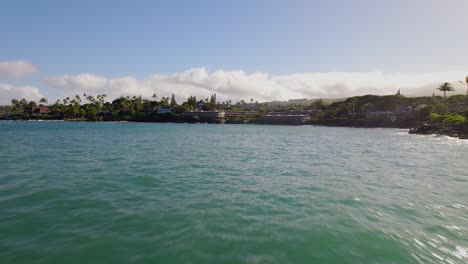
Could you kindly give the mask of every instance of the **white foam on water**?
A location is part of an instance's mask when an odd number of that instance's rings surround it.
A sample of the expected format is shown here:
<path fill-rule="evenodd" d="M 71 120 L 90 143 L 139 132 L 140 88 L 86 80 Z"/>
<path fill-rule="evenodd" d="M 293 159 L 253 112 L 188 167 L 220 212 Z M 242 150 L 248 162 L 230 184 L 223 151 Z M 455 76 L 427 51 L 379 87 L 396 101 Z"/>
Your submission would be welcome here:
<path fill-rule="evenodd" d="M 455 264 L 455 262 L 454 262 L 450 259 L 446 258 L 448 259 L 445 259 L 446 262 L 450 264 Z"/>
<path fill-rule="evenodd" d="M 464 209 L 468 208 L 468 207 L 462 204 L 453 204 L 452 206 L 455 208 L 460 209 Z"/>
<path fill-rule="evenodd" d="M 422 247 L 426 247 L 426 245 L 417 239 L 415 238 L 412 239 L 416 242 L 416 244 Z"/>
<path fill-rule="evenodd" d="M 453 230 L 459 230 L 463 229 L 457 226 L 453 225 L 451 226 L 444 226 L 448 229 Z"/>
<path fill-rule="evenodd" d="M 468 258 L 468 253 L 467 251 L 468 249 L 458 246 L 456 246 L 456 251 L 452 252 L 452 253 L 460 259 L 467 258 Z"/>
<path fill-rule="evenodd" d="M 444 258 L 432 252 L 431 253 L 432 255 L 441 261 L 445 260 L 444 259 Z"/>
<path fill-rule="evenodd" d="M 431 242 L 427 242 L 428 245 L 432 246 L 432 247 L 437 249 L 438 248 L 436 244 L 435 246 L 435 244 Z"/>
<path fill-rule="evenodd" d="M 437 236 L 443 240 L 445 242 L 447 242 L 447 238 L 441 235 L 437 234 Z"/>

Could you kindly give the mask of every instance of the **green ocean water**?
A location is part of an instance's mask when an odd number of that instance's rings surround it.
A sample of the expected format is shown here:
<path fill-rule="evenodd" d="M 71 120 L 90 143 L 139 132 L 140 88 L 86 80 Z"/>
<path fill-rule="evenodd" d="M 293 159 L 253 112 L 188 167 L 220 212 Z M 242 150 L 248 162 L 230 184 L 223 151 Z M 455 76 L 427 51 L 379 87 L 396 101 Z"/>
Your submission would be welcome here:
<path fill-rule="evenodd" d="M 0 122 L 0 263 L 468 263 L 468 141 L 444 137 L 408 135 L 406 130 L 341 128 L 305 126 L 291 127 L 285 126 L 180 124 L 37 122 Z"/>

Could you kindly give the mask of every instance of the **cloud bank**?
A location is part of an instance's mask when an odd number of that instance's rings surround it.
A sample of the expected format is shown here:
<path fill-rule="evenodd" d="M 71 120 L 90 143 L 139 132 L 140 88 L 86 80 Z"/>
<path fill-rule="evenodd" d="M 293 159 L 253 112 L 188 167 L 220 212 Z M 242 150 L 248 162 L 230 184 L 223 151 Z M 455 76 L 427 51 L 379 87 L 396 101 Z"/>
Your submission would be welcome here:
<path fill-rule="evenodd" d="M 9 84 L 6 84 L 0 83 L 0 104 L 2 105 L 6 105 L 11 103 L 11 99 L 15 98 L 18 99 L 25 98 L 29 100 L 33 100 L 37 101 L 44 96 L 43 96 L 38 88 L 30 86 L 17 86 Z"/>
<path fill-rule="evenodd" d="M 11 79 L 17 79 L 21 78 L 30 73 L 33 73 L 37 71 L 37 67 L 31 63 L 30 62 L 22 61 L 2 61 L 4 62 L 0 62 L 0 78 Z"/>
<path fill-rule="evenodd" d="M 467 72 L 459 71 L 440 72 L 420 74 L 386 73 L 378 71 L 370 72 L 346 72 L 306 73 L 283 75 L 271 75 L 261 72 L 256 72 L 249 74 L 241 70 L 235 71 L 218 70 L 210 72 L 205 68 L 195 68 L 182 72 L 168 75 L 156 74 L 143 79 L 139 79 L 130 76 L 115 78 L 109 78 L 88 73 L 75 75 L 65 75 L 45 78 L 44 82 L 48 85 L 61 90 L 64 95 L 68 95 L 85 93 L 92 94 L 107 94 L 108 98 L 138 95 L 148 98 L 155 92 L 159 97 L 175 94 L 178 100 L 185 100 L 189 95 L 194 95 L 201 99 L 208 98 L 213 93 L 217 93 L 217 98 L 221 101 L 230 99 L 234 101 L 243 100 L 269 101 L 302 98 L 342 98 L 356 95 L 373 94 L 381 95 L 394 94 L 400 89 L 403 94 L 409 96 L 437 94 L 436 87 L 445 81 L 453 82 L 457 93 L 463 93 L 467 90 L 464 85 L 456 82 L 463 79 Z"/>

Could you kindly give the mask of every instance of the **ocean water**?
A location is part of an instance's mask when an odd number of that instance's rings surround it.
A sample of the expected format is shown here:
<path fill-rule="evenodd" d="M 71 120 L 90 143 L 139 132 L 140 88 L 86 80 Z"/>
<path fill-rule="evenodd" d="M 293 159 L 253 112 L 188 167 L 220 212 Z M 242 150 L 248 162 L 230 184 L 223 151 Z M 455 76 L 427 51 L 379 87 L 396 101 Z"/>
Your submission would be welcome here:
<path fill-rule="evenodd" d="M 216 125 L 194 124 L 32 122 L 0 122 L 0 263 L 468 263 L 468 141 L 444 137 L 408 135 L 406 130 L 342 128 L 307 126 Z"/>

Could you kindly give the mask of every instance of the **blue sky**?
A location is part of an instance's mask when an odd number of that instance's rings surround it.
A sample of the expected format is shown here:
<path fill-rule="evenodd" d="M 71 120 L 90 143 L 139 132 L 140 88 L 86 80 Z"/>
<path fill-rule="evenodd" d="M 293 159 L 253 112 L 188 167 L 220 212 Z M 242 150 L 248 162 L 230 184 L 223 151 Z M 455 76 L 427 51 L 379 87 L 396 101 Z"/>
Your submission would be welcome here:
<path fill-rule="evenodd" d="M 252 90 L 252 95 L 264 100 L 281 99 L 290 96 L 339 96 L 340 89 L 351 92 L 367 91 L 375 85 L 376 93 L 386 92 L 377 83 L 365 81 L 361 84 L 349 84 L 346 77 L 337 77 L 336 73 L 351 74 L 375 73 L 384 79 L 381 84 L 393 89 L 401 79 L 411 79 L 411 84 L 401 83 L 411 88 L 428 85 L 430 83 L 416 83 L 415 79 L 431 74 L 454 78 L 456 72 L 468 71 L 468 0 L 385 0 L 259 1 L 214 1 L 209 0 L 191 1 L 72 1 L 44 0 L 40 1 L 0 0 L 0 62 L 24 61 L 36 66 L 36 71 L 19 78 L 0 77 L 0 83 L 10 96 L 15 94 L 12 89 L 37 88 L 38 95 L 53 97 L 71 92 L 86 91 L 125 93 L 125 86 L 110 86 L 111 81 L 123 78 L 134 78 L 137 87 L 129 87 L 128 92 L 158 90 L 165 93 L 180 93 L 181 98 L 192 91 L 201 96 L 211 92 L 224 92 L 226 97 L 240 98 Z M 325 82 L 328 87 L 320 87 L 317 74 L 326 74 L 336 79 Z M 102 86 L 83 84 L 83 79 L 96 81 L 94 77 L 104 78 Z M 278 84 L 275 78 L 283 79 L 295 75 L 294 84 Z M 265 83 L 259 83 L 257 73 L 264 74 Z M 171 78 L 189 75 L 190 79 L 176 79 L 176 85 Z M 154 74 L 161 75 L 158 82 L 154 83 Z M 221 83 L 219 79 L 230 80 L 231 84 Z M 221 77 L 212 75 L 217 71 L 224 73 Z M 235 79 L 244 77 L 258 82 Z M 279 86 L 275 89 L 256 85 Z M 299 74 L 306 75 L 306 79 L 299 78 Z M 333 89 L 332 93 L 327 94 L 327 89 Z"/>

